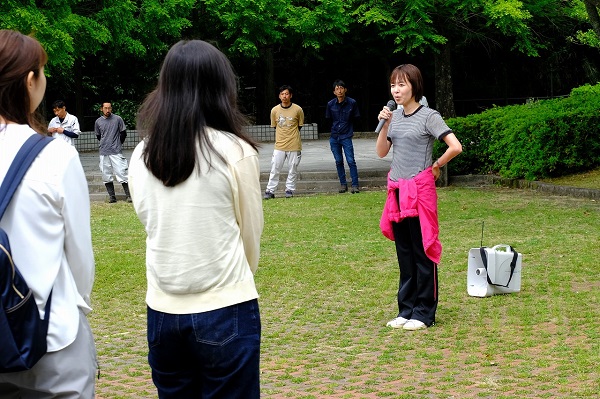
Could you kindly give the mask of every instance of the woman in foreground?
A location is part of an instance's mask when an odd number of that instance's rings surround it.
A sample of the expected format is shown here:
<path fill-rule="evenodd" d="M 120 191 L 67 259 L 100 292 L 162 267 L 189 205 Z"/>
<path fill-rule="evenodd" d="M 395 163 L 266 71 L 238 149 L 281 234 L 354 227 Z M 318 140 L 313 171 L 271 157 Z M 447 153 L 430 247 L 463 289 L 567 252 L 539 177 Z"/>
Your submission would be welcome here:
<path fill-rule="evenodd" d="M 52 140 L 35 158 L 16 191 L 0 223 L 10 239 L 13 260 L 33 293 L 41 318 L 45 317 L 45 305 L 50 302 L 50 312 L 47 336 L 47 352 L 29 370 L 0 374 L 0 398 L 52 398 L 93 399 L 97 366 L 94 339 L 86 316 L 91 310 L 90 296 L 94 280 L 95 268 L 91 237 L 89 193 L 86 178 L 76 149 L 62 140 Z M 15 31 L 0 30 L 0 183 L 2 183 L 11 164 L 21 146 L 32 135 L 46 135 L 46 124 L 36 110 L 44 97 L 46 86 L 44 69 L 48 56 L 38 41 Z M 0 345 L 5 345 L 4 337 L 0 337 Z"/>
<path fill-rule="evenodd" d="M 438 300 L 438 287 L 437 266 L 441 257 L 442 247 L 438 237 L 437 196 L 435 182 L 440 176 L 440 168 L 463 151 L 461 144 L 437 111 L 419 104 L 423 94 L 423 78 L 418 68 L 409 63 L 395 67 L 390 77 L 391 93 L 396 103 L 404 107 L 392 112 L 385 106 L 377 117 L 386 121 L 377 139 L 376 150 L 379 157 L 385 157 L 391 148 L 394 152 L 388 179 L 388 196 L 380 224 L 383 234 L 395 242 L 400 272 L 399 288 L 397 297 L 399 312 L 397 317 L 387 323 L 388 327 L 410 330 L 424 329 L 434 324 Z M 431 160 L 434 140 L 444 141 L 449 148 L 436 160 Z"/>
<path fill-rule="evenodd" d="M 246 122 L 237 107 L 236 78 L 228 59 L 212 45 L 199 40 L 177 42 L 169 51 L 164 61 L 157 86 L 140 108 L 137 126 L 144 140 L 133 151 L 129 171 L 129 182 L 134 208 L 146 231 L 147 302 L 149 359 L 153 381 L 161 398 L 259 398 L 259 364 L 261 323 L 253 274 L 257 270 L 263 221 L 257 145 L 242 132 Z"/>

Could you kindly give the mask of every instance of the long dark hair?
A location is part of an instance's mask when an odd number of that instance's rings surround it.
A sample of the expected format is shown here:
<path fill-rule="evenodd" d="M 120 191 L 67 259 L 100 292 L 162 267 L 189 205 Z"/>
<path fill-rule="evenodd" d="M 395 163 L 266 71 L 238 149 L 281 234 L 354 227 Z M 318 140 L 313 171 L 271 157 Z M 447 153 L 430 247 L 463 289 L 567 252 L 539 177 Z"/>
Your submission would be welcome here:
<path fill-rule="evenodd" d="M 243 132 L 247 120 L 237 107 L 237 82 L 232 66 L 224 54 L 210 44 L 200 40 L 190 40 L 177 42 L 168 52 L 162 66 L 157 86 L 148 96 L 140 108 L 137 119 L 137 127 L 142 137 L 147 141 L 143 156 L 145 164 L 152 174 L 162 181 L 165 186 L 172 187 L 186 180 L 194 170 L 200 156 L 204 157 L 211 166 L 212 153 L 224 162 L 223 156 L 216 151 L 205 133 L 205 128 L 209 127 L 229 133 L 241 138 L 257 149 L 257 143 Z M 200 145 L 200 154 L 196 152 L 196 145 Z"/>
<path fill-rule="evenodd" d="M 27 75 L 33 71 L 35 79 L 39 79 L 42 68 L 47 63 L 47 54 L 38 41 L 33 38 L 11 30 L 0 30 L 0 115 L 5 121 L 29 125 L 40 134 L 44 134 L 46 128 L 42 115 L 38 112 L 31 113 L 31 102 L 27 86 Z"/>

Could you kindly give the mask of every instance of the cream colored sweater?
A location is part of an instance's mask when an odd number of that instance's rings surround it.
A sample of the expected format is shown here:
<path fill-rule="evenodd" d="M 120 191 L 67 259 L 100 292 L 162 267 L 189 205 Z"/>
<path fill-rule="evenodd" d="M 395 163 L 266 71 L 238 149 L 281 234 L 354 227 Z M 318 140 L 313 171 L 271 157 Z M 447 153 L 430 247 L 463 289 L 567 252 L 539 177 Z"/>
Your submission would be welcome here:
<path fill-rule="evenodd" d="M 207 128 L 207 133 L 216 149 L 226 158 L 226 164 L 213 154 L 211 169 L 204 159 L 200 157 L 200 174 L 197 168 L 186 181 L 174 187 L 166 187 L 147 170 L 142 158 L 142 153 L 145 143 L 141 142 L 133 152 L 129 169 L 129 185 L 135 210 L 147 233 L 146 247 L 147 289 L 146 301 L 149 307 L 155 310 L 173 314 L 199 313 L 217 309 L 258 298 L 253 275 L 259 265 L 260 239 L 263 229 L 263 216 L 258 155 L 253 148 L 233 135 Z"/>

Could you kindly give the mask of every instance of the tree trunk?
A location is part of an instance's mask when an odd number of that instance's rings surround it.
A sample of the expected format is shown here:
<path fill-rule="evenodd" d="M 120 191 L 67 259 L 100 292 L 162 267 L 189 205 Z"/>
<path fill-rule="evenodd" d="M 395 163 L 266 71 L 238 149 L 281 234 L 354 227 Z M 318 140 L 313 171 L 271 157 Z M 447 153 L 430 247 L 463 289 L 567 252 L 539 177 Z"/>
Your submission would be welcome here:
<path fill-rule="evenodd" d="M 440 53 L 435 55 L 435 109 L 445 118 L 451 118 L 456 116 L 453 97 L 453 92 L 451 66 L 451 53 L 450 46 L 447 42 L 441 49 Z M 441 168 L 440 177 L 436 183 L 440 186 L 444 187 L 448 185 L 448 176 L 447 165 Z"/>
<path fill-rule="evenodd" d="M 456 116 L 453 97 L 453 92 L 451 66 L 451 52 L 450 45 L 448 44 L 442 46 L 440 53 L 435 55 L 435 109 L 445 118 L 451 118 Z"/>
<path fill-rule="evenodd" d="M 83 85 L 82 62 L 79 60 L 75 60 L 74 67 L 75 100 L 75 116 L 77 116 L 80 124 L 80 130 L 83 131 L 89 130 L 93 130 L 93 126 L 87 126 L 85 116 L 86 113 L 84 108 L 83 91 Z"/>
<path fill-rule="evenodd" d="M 600 18 L 597 7 L 600 6 L 600 1 L 596 0 L 583 0 L 589 19 L 591 25 L 598 38 L 600 38 Z"/>
<path fill-rule="evenodd" d="M 269 46 L 259 48 L 259 56 L 256 61 L 257 88 L 256 91 L 256 123 L 260 125 L 270 124 L 270 110 L 277 102 L 277 94 L 274 85 L 274 65 L 273 48 Z"/>

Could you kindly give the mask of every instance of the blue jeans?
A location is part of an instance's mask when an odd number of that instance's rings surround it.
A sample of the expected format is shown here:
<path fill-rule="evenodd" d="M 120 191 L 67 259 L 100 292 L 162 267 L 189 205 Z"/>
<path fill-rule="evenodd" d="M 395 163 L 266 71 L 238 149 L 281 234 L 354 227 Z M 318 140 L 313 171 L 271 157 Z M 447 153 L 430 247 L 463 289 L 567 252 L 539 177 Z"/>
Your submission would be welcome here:
<path fill-rule="evenodd" d="M 148 307 L 147 314 L 149 354 L 148 358 L 154 384 L 157 388 L 159 398 L 196 399 L 223 398 L 258 399 L 260 395 L 259 370 L 261 324 L 257 299 L 208 312 L 190 314 L 170 314 L 156 311 Z"/>
<path fill-rule="evenodd" d="M 358 174 L 356 163 L 354 156 L 354 152 L 352 138 L 340 139 L 338 137 L 330 136 L 330 147 L 334 157 L 341 186 L 347 186 L 346 175 L 342 150 L 344 152 L 349 168 L 353 187 L 359 187 Z"/>

